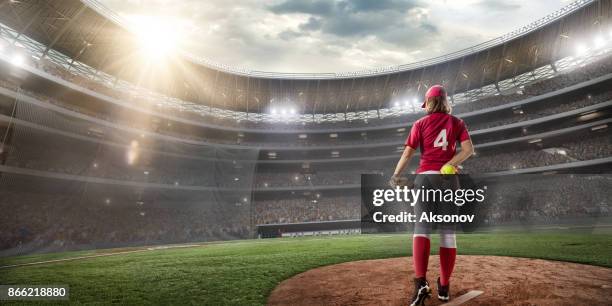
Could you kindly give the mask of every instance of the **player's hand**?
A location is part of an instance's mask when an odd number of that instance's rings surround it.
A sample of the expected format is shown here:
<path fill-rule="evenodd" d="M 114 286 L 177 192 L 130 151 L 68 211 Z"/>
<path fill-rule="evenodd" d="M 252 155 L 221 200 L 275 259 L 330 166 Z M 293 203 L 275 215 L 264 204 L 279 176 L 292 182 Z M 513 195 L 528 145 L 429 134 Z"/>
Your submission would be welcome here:
<path fill-rule="evenodd" d="M 398 186 L 399 186 L 400 181 L 401 177 L 398 175 L 393 175 L 388 182 L 391 187 L 394 188 Z"/>
<path fill-rule="evenodd" d="M 459 174 L 459 169 L 457 166 L 449 164 L 446 164 L 441 167 L 440 174 L 444 175 L 453 174 Z"/>
<path fill-rule="evenodd" d="M 389 185 L 393 188 L 407 186 L 409 185 L 409 181 L 408 178 L 399 176 L 400 175 L 394 175 L 390 178 L 389 183 Z"/>

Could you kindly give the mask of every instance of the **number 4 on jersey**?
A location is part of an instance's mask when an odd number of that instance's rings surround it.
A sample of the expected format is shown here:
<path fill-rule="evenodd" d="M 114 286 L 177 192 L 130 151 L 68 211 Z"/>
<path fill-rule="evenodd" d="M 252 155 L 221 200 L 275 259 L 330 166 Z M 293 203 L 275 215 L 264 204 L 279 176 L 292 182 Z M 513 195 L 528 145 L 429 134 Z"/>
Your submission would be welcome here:
<path fill-rule="evenodd" d="M 434 148 L 441 147 L 443 151 L 446 151 L 447 149 L 448 144 L 447 139 L 447 134 L 446 129 L 442 129 L 436 138 L 434 142 Z"/>

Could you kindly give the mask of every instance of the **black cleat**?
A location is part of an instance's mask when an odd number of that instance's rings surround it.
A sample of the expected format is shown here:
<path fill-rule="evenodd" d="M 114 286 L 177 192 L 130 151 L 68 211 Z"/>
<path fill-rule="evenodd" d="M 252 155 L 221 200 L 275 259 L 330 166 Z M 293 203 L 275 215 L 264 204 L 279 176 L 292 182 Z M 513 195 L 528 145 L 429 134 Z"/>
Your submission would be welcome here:
<path fill-rule="evenodd" d="M 438 299 L 441 301 L 449 301 L 450 299 L 450 295 L 449 291 L 450 284 L 449 284 L 446 286 L 442 286 L 440 283 L 440 279 L 439 277 L 437 281 L 438 295 Z"/>
<path fill-rule="evenodd" d="M 415 278 L 414 281 L 415 286 L 413 298 L 411 300 L 410 306 L 413 306 L 424 305 L 425 299 L 429 298 L 431 295 L 431 288 L 430 288 L 428 283 L 424 277 L 420 278 Z"/>

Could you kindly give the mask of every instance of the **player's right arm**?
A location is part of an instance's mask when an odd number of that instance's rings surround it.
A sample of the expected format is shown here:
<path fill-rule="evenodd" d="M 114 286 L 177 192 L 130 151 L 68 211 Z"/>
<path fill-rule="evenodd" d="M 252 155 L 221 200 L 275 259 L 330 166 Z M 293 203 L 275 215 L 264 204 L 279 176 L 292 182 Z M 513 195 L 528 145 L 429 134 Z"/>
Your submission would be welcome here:
<path fill-rule="evenodd" d="M 471 156 L 474 154 L 474 150 L 473 145 L 470 139 L 468 139 L 461 142 L 461 148 L 460 152 L 455 155 L 447 164 L 452 166 L 456 168 L 460 165 Z"/>
<path fill-rule="evenodd" d="M 460 165 L 471 156 L 474 154 L 474 148 L 467 129 L 464 122 L 460 121 L 459 125 L 460 130 L 458 140 L 459 138 L 461 148 L 460 152 L 454 155 L 452 159 L 445 165 L 450 165 L 456 169 Z"/>

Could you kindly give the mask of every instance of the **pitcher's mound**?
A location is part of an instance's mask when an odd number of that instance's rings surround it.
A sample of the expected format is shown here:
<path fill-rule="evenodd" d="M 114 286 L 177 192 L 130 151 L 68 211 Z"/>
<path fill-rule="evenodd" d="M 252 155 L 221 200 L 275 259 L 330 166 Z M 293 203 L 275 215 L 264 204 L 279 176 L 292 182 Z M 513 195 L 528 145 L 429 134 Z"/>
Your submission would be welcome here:
<path fill-rule="evenodd" d="M 456 265 L 451 282 L 451 297 L 456 298 L 474 289 L 485 292 L 463 304 L 465 305 L 612 305 L 612 269 L 578 264 L 532 259 L 490 256 L 458 256 Z M 273 291 L 268 301 L 270 305 L 407 305 L 412 291 L 412 269 L 411 258 L 394 258 L 390 259 L 356 261 L 318 268 L 302 273 L 284 281 Z M 439 256 L 430 256 L 428 279 L 433 288 L 432 298 L 427 300 L 426 305 L 439 305 L 435 284 L 439 271 Z"/>

